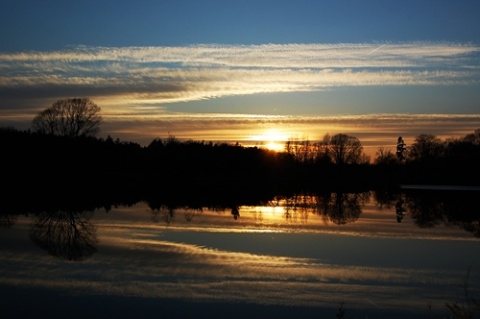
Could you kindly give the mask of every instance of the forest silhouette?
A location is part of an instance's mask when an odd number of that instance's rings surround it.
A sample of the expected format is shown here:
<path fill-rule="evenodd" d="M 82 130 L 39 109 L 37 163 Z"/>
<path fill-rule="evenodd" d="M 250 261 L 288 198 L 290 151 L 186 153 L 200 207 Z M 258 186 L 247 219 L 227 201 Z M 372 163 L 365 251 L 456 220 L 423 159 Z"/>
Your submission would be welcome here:
<path fill-rule="evenodd" d="M 465 185 L 478 185 L 477 173 L 480 160 L 480 129 L 462 138 L 443 141 L 431 135 L 420 135 L 408 149 L 406 159 L 401 159 L 390 152 L 379 152 L 373 162 L 336 163 L 330 158 L 328 145 L 323 147 L 306 141 L 289 141 L 285 152 L 278 152 L 256 147 L 244 147 L 240 145 L 189 140 L 183 142 L 171 136 L 165 139 L 154 139 L 147 147 L 131 142 L 87 136 L 74 138 L 6 128 L 0 128 L 0 138 L 2 150 L 2 179 L 10 192 L 32 195 L 38 194 L 39 199 L 61 194 L 63 198 L 77 197 L 83 201 L 86 195 L 128 198 L 150 196 L 159 192 L 173 196 L 179 192 L 200 198 L 211 195 L 224 198 L 235 196 L 248 197 L 294 193 L 301 191 L 359 191 L 397 187 L 403 184 Z"/>
<path fill-rule="evenodd" d="M 413 144 L 409 146 L 405 159 L 388 151 L 379 152 L 374 161 L 336 162 L 332 159 L 330 146 L 303 141 L 289 141 L 285 151 L 278 152 L 256 147 L 244 147 L 238 144 L 231 144 L 200 141 L 181 141 L 171 136 L 164 139 L 155 139 L 146 147 L 136 143 L 88 136 L 74 138 L 6 128 L 0 128 L 3 167 L 1 175 L 8 192 L 20 192 L 24 194 L 39 194 L 39 201 L 44 196 L 61 194 L 67 197 L 81 195 L 117 197 L 149 196 L 159 192 L 173 196 L 179 192 L 198 198 L 213 195 L 228 198 L 229 193 L 241 198 L 243 193 L 251 197 L 253 193 L 271 195 L 304 191 L 360 191 L 399 187 L 406 184 L 457 185 L 478 185 L 477 173 L 480 160 L 480 129 L 462 138 L 442 141 L 434 136 L 425 134 L 418 136 Z"/>

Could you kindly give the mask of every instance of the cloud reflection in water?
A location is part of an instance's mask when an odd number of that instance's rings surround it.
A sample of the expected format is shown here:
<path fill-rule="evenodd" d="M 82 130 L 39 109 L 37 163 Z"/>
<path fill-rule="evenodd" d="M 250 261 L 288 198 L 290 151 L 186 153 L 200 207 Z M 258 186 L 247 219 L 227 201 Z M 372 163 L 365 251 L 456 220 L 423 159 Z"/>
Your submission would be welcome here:
<path fill-rule="evenodd" d="M 430 305 L 435 309 L 443 309 L 444 303 L 463 293 L 460 284 L 464 279 L 468 267 L 472 267 L 472 282 L 478 282 L 479 254 L 471 254 L 478 250 L 478 240 L 462 230 L 444 227 L 429 230 L 421 229 L 408 219 L 398 225 L 394 207 L 386 211 L 379 211 L 370 204 L 363 207 L 361 218 L 352 223 L 338 225 L 316 214 L 298 212 L 286 219 L 285 211 L 272 207 L 239 207 L 241 218 L 234 220 L 230 212 L 204 210 L 192 219 L 178 218 L 170 224 L 152 221 L 147 204 L 141 203 L 134 206 L 114 208 L 107 214 L 98 210 L 90 221 L 96 227 L 99 241 L 97 253 L 79 264 L 37 253 L 27 253 L 27 249 L 12 247 L 1 254 L 0 263 L 8 276 L 0 276 L 2 284 L 30 287 L 42 287 L 72 291 L 77 294 L 127 296 L 147 298 L 174 298 L 208 302 L 214 301 L 316 307 L 330 307 L 343 302 L 351 308 L 402 309 L 406 307 L 423 311 Z M 189 212 L 178 209 L 177 217 Z M 18 225 L 28 225 L 22 217 Z M 33 246 L 26 241 L 22 245 Z"/>

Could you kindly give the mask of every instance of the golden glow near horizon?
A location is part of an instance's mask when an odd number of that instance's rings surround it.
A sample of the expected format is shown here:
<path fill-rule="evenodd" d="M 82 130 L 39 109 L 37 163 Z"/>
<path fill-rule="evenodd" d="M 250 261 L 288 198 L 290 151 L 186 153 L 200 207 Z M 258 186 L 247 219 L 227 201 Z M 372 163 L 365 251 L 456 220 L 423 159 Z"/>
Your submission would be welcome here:
<path fill-rule="evenodd" d="M 104 116 L 104 122 L 100 133 L 103 138 L 109 135 L 120 140 L 136 142 L 146 147 L 154 138 L 164 138 L 172 136 L 180 140 L 223 142 L 233 144 L 237 143 L 246 147 L 262 147 L 283 152 L 285 144 L 289 139 L 306 140 L 313 142 L 319 142 L 327 133 L 331 136 L 340 133 L 357 137 L 364 148 L 365 153 L 373 159 L 379 147 L 386 147 L 394 151 L 398 136 L 402 136 L 407 145 L 411 145 L 416 137 L 421 134 L 432 134 L 444 140 L 451 138 L 460 138 L 480 128 L 480 115 L 476 114 L 382 114 L 327 116 L 291 116 L 243 114 L 226 114 L 158 113 L 160 114 L 138 115 L 124 114 L 120 115 L 110 114 Z"/>
<path fill-rule="evenodd" d="M 250 139 L 252 141 L 256 141 L 261 143 L 260 147 L 261 146 L 273 151 L 283 151 L 285 147 L 285 144 L 291 136 L 279 129 L 268 129 L 257 135 L 253 135 Z"/>

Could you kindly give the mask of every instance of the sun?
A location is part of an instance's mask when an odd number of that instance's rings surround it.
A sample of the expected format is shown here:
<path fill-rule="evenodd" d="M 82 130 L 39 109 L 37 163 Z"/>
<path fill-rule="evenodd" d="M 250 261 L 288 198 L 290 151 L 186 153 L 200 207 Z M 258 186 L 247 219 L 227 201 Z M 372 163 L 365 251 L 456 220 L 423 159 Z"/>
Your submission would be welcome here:
<path fill-rule="evenodd" d="M 285 147 L 285 143 L 286 143 L 289 137 L 286 133 L 276 129 L 269 129 L 258 135 L 254 135 L 251 139 L 259 142 L 263 145 L 262 146 L 270 150 L 280 152 L 278 151 L 283 151 Z"/>

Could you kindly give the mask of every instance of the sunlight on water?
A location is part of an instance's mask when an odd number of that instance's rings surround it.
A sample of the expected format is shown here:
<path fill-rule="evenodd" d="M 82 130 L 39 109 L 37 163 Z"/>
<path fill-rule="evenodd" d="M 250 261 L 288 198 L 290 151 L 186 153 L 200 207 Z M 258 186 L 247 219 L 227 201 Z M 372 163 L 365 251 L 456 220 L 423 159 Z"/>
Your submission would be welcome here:
<path fill-rule="evenodd" d="M 61 223 L 51 216 L 47 221 L 40 216 L 19 216 L 13 229 L 0 231 L 0 240 L 2 244 L 0 284 L 19 287 L 40 287 L 56 290 L 68 290 L 75 294 L 88 295 L 134 296 L 141 298 L 170 298 L 208 302 L 236 302 L 254 304 L 311 307 L 336 307 L 343 301 L 350 309 L 365 310 L 372 309 L 395 310 L 407 308 L 421 313 L 430 305 L 435 309 L 443 309 L 445 303 L 463 295 L 461 285 L 469 269 L 472 293 L 478 293 L 480 262 L 479 239 L 464 229 L 448 224 L 421 228 L 414 216 L 404 215 L 400 221 L 394 205 L 381 207 L 369 197 L 351 194 L 337 195 L 327 202 L 320 197 L 302 196 L 275 199 L 262 205 L 199 209 L 164 207 L 153 209 L 146 203 L 97 211 L 86 215 L 72 215 L 86 233 L 74 245 L 93 245 L 79 263 L 69 261 L 68 246 L 61 237 L 47 239 L 48 231 L 59 225 L 66 225 L 63 214 Z M 342 216 L 329 205 L 331 201 L 349 203 Z M 63 250 L 53 248 L 60 245 Z"/>

